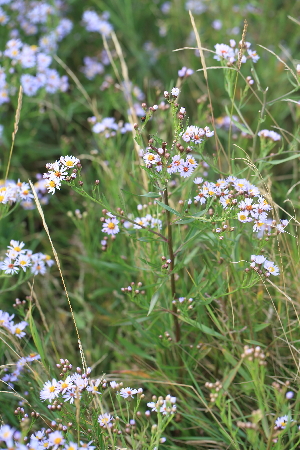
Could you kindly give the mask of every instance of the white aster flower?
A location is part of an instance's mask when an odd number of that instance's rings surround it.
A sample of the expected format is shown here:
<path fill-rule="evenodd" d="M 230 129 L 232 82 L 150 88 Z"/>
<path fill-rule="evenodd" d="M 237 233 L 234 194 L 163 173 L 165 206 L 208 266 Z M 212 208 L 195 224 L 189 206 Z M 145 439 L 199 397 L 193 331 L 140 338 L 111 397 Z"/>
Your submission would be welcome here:
<path fill-rule="evenodd" d="M 264 268 L 271 274 L 275 276 L 279 275 L 280 272 L 278 266 L 275 265 L 274 262 L 266 260 L 264 263 Z"/>
<path fill-rule="evenodd" d="M 177 97 L 178 97 L 180 92 L 179 88 L 174 88 L 176 87 L 172 88 L 171 92 L 172 96 Z"/>
<path fill-rule="evenodd" d="M 103 224 L 102 231 L 103 232 L 110 235 L 114 235 L 118 233 L 119 233 L 120 230 L 118 225 L 119 223 L 119 222 L 115 217 L 106 218 Z"/>
<path fill-rule="evenodd" d="M 59 384 L 56 379 L 52 379 L 52 381 L 48 381 L 45 383 L 43 388 L 40 393 L 40 397 L 42 401 L 47 400 L 51 403 L 53 399 L 54 399 L 59 395 L 60 389 Z"/>
<path fill-rule="evenodd" d="M 123 388 L 119 391 L 119 395 L 126 399 L 127 398 L 129 397 L 134 398 L 133 396 L 138 393 L 137 389 L 133 389 L 129 387 L 125 388 Z"/>
<path fill-rule="evenodd" d="M 55 450 L 60 446 L 62 446 L 65 442 L 65 440 L 61 432 L 59 431 L 55 431 L 51 433 L 50 433 L 48 437 L 49 443 L 53 450 Z"/>
<path fill-rule="evenodd" d="M 79 159 L 73 156 L 68 156 L 64 157 L 60 157 L 60 162 L 65 166 L 70 169 L 70 168 L 74 168 L 80 161 Z"/>
<path fill-rule="evenodd" d="M 106 413 L 99 415 L 98 420 L 98 421 L 101 427 L 105 427 L 109 426 L 113 418 L 110 414 Z"/>
<path fill-rule="evenodd" d="M 93 394 L 100 394 L 102 393 L 98 390 L 101 380 L 99 379 L 95 380 L 91 380 L 89 385 L 87 387 L 87 391 L 91 392 Z"/>
<path fill-rule="evenodd" d="M 288 423 L 290 423 L 294 421 L 291 419 L 286 415 L 285 415 L 276 419 L 275 423 L 276 427 L 283 429 L 285 429 Z"/>

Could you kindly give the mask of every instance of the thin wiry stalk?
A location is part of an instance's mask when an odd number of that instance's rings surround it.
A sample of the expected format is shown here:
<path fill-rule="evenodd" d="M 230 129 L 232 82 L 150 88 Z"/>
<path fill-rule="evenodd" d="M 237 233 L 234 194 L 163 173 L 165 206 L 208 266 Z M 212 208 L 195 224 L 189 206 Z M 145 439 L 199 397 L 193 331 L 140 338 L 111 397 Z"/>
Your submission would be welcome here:
<path fill-rule="evenodd" d="M 171 275 L 170 276 L 171 286 L 172 300 L 174 300 L 176 295 L 175 275 L 174 272 L 174 258 L 173 243 L 172 230 L 171 221 L 171 217 L 170 211 L 166 209 L 167 226 L 168 236 L 168 243 L 169 257 L 171 261 L 170 266 Z M 176 342 L 180 342 L 181 335 L 179 323 L 177 315 L 176 305 L 172 304 L 173 315 L 174 319 L 174 327 Z M 166 188 L 164 192 L 164 200 L 166 205 L 169 206 L 168 197 L 168 189 Z"/>

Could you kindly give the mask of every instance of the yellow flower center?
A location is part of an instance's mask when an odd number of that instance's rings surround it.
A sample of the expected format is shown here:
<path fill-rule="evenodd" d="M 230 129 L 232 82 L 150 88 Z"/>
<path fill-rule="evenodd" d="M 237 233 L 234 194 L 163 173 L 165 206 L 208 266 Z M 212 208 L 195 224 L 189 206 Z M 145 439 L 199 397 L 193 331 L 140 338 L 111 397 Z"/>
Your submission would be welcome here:
<path fill-rule="evenodd" d="M 56 185 L 56 183 L 52 180 L 49 181 L 49 186 L 51 187 L 55 187 Z"/>
<path fill-rule="evenodd" d="M 240 215 L 240 219 L 242 220 L 246 220 L 246 216 L 244 215 Z"/>
<path fill-rule="evenodd" d="M 70 167 L 74 166 L 73 165 L 73 162 L 70 160 L 66 161 L 65 160 L 65 164 Z"/>
<path fill-rule="evenodd" d="M 15 334 L 19 334 L 23 331 L 21 329 L 17 327 L 15 331 Z"/>
<path fill-rule="evenodd" d="M 54 439 L 54 443 L 57 445 L 59 445 L 61 443 L 62 439 L 61 437 L 58 437 Z"/>
<path fill-rule="evenodd" d="M 55 387 L 53 386 L 52 385 L 49 389 L 49 390 L 51 393 L 55 391 Z"/>
<path fill-rule="evenodd" d="M 114 229 L 115 228 L 115 224 L 111 222 L 109 222 L 107 226 L 109 229 Z"/>
<path fill-rule="evenodd" d="M 22 249 L 18 246 L 14 247 L 14 249 L 16 252 L 20 252 L 21 250 Z"/>

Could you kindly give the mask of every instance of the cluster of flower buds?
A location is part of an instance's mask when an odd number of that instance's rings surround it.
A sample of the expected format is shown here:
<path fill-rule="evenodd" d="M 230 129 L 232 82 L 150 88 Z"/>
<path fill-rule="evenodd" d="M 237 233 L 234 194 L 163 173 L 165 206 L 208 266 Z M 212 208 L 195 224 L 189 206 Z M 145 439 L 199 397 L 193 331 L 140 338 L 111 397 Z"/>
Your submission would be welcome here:
<path fill-rule="evenodd" d="M 59 400 L 54 400 L 52 404 L 50 404 L 47 406 L 49 410 L 54 411 L 60 411 L 62 409 L 63 405 L 63 403 L 58 401 Z"/>
<path fill-rule="evenodd" d="M 164 97 L 167 99 L 173 98 L 174 99 L 178 97 L 180 92 L 180 89 L 175 87 L 173 89 L 172 87 L 170 94 L 168 91 L 164 91 Z"/>
<path fill-rule="evenodd" d="M 29 416 L 25 411 L 23 407 L 17 407 L 15 411 L 14 410 L 14 414 L 19 416 L 21 419 L 21 421 L 24 421 L 29 418 Z"/>
<path fill-rule="evenodd" d="M 290 384 L 291 383 L 287 380 L 284 384 L 280 384 L 277 382 L 276 381 L 272 382 L 272 386 L 277 392 L 281 394 L 285 393 Z M 287 399 L 289 399 L 293 398 L 294 393 L 292 392 L 287 392 Z"/>
<path fill-rule="evenodd" d="M 226 222 L 223 222 L 221 226 L 222 227 L 218 227 L 211 230 L 213 231 L 211 232 L 219 234 L 219 239 L 222 240 L 224 239 L 224 234 L 221 233 L 229 232 L 233 232 L 235 229 L 235 227 L 233 227 L 229 226 Z"/>
<path fill-rule="evenodd" d="M 221 382 L 219 381 L 214 382 L 216 383 L 207 382 L 205 383 L 205 387 L 213 391 L 209 394 L 211 403 L 215 402 L 222 388 L 223 387 Z"/>
<path fill-rule="evenodd" d="M 151 411 L 159 412 L 163 414 L 164 415 L 174 414 L 175 413 L 177 409 L 176 404 L 176 397 L 172 397 L 171 395 L 167 395 L 164 399 L 162 396 L 157 397 L 153 395 L 152 400 L 154 401 L 147 403 L 147 405 L 150 409 L 151 407 Z"/>
<path fill-rule="evenodd" d="M 258 359 L 259 365 L 266 365 L 267 363 L 265 360 L 267 356 L 262 350 L 260 346 L 253 347 L 249 347 L 247 344 L 245 347 L 244 345 L 244 351 L 241 356 L 242 358 L 252 362 Z"/>
<path fill-rule="evenodd" d="M 18 298 L 16 298 L 15 303 L 13 305 L 14 308 L 21 307 L 21 306 L 25 306 L 26 304 L 26 300 L 22 300 L 22 301 Z"/>
<path fill-rule="evenodd" d="M 254 81 L 251 76 L 247 76 L 246 79 L 247 84 L 251 86 L 252 85 L 254 84 Z"/>
<path fill-rule="evenodd" d="M 249 422 L 249 421 L 247 422 L 237 421 L 237 427 L 241 428 L 242 429 L 257 429 L 258 427 L 256 423 Z"/>
<path fill-rule="evenodd" d="M 141 292 L 140 288 L 142 287 L 142 282 L 138 282 L 136 286 L 135 283 L 136 282 L 131 282 L 129 286 L 124 288 L 123 286 L 121 289 L 122 292 L 130 293 L 134 295 L 145 294 L 145 292 L 143 289 Z M 137 290 L 136 288 L 137 286 Z"/>
<path fill-rule="evenodd" d="M 60 359 L 60 363 L 56 364 L 56 366 L 58 369 L 62 369 L 62 373 L 60 375 L 61 377 L 65 375 L 65 373 L 66 373 L 72 369 L 72 364 L 70 364 L 69 360 L 65 359 Z"/>
<path fill-rule="evenodd" d="M 171 264 L 172 260 L 171 262 L 171 259 L 168 259 L 164 256 L 161 257 L 161 258 L 163 262 L 162 266 L 160 267 L 163 269 L 168 269 L 170 264 Z"/>
<path fill-rule="evenodd" d="M 167 331 L 165 331 L 164 334 L 161 334 L 157 337 L 160 337 L 158 338 L 162 340 L 164 339 L 165 341 L 172 342 L 173 338 L 172 340 L 170 333 Z"/>
<path fill-rule="evenodd" d="M 180 313 L 181 311 L 182 306 L 188 307 L 187 308 L 188 310 L 192 310 L 193 308 L 193 298 L 179 297 L 179 298 L 172 301 L 173 306 L 174 305 L 177 305 L 177 312 Z"/>

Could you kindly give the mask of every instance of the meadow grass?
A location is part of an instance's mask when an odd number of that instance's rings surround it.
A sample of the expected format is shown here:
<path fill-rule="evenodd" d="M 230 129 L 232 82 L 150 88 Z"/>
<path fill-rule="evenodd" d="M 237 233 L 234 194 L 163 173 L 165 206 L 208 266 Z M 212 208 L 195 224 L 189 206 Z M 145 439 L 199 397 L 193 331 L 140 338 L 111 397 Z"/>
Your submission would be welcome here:
<path fill-rule="evenodd" d="M 0 207 L 1 297 L 0 326 L 1 375 L 0 448 L 69 450 L 118 449 L 146 450 L 163 449 L 299 449 L 299 273 L 298 213 L 299 207 L 299 37 L 299 4 L 288 0 L 284 2 L 181 1 L 164 2 L 144 0 L 47 2 L 47 10 L 35 10 L 35 2 L 13 1 L 2 7 L 1 46 L 0 100 L 2 112 Z M 10 41 L 19 38 L 32 47 L 13 59 Z M 51 66 L 39 69 L 37 53 L 52 57 Z M 84 15 L 87 10 L 97 12 L 98 18 Z M 26 23 L 17 14 L 22 8 Z M 192 71 L 178 73 L 184 66 Z M 84 63 L 86 56 L 96 59 Z M 67 17 L 74 25 L 62 22 Z"/>

